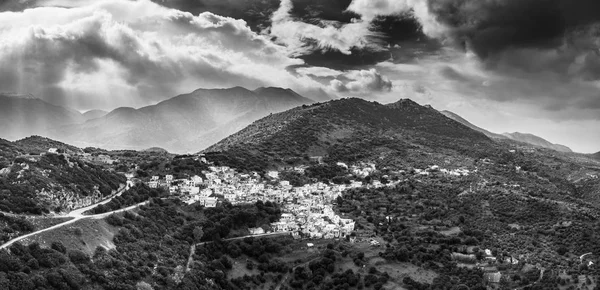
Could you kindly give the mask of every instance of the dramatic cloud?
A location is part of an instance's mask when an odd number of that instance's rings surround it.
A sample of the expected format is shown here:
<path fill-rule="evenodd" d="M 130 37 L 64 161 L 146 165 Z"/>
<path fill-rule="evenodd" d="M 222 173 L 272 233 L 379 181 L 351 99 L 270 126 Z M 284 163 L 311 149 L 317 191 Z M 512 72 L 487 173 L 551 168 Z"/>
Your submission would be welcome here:
<path fill-rule="evenodd" d="M 424 33 L 432 37 L 439 37 L 445 32 L 446 27 L 438 22 L 435 16 L 430 11 L 430 4 L 425 0 L 354 0 L 347 9 L 362 16 L 364 21 L 371 22 L 378 16 L 393 15 L 403 15 L 406 17 L 414 17 L 421 25 Z"/>
<path fill-rule="evenodd" d="M 578 1 L 564 0 L 525 0 L 521 1 L 499 0 L 454 0 L 436 1 L 430 0 L 429 7 L 438 22 L 448 28 L 448 34 L 456 40 L 466 42 L 479 56 L 484 57 L 509 48 L 555 48 L 563 45 L 564 36 L 581 28 L 600 21 L 600 2 L 593 0 L 582 0 Z"/>
<path fill-rule="evenodd" d="M 271 35 L 275 36 L 279 42 L 284 43 L 299 55 L 311 52 L 315 49 L 312 45 L 321 50 L 334 49 L 349 55 L 352 47 L 364 48 L 372 43 L 368 36 L 375 36 L 369 29 L 368 23 L 358 20 L 353 23 L 347 24 L 343 24 L 335 22 L 323 22 L 318 25 L 295 20 L 291 14 L 293 8 L 293 4 L 291 0 L 282 0 L 279 9 L 273 14 L 272 18 Z M 306 41 L 311 40 L 312 42 Z"/>
<path fill-rule="evenodd" d="M 252 31 L 244 21 L 220 16 L 207 12 L 194 16 L 190 13 L 168 9 L 148 1 L 93 1 L 94 4 L 81 6 L 79 1 L 60 1 L 65 7 L 70 3 L 73 8 L 40 7 L 16 13 L 10 12 L 0 13 L 0 85 L 1 91 L 28 92 L 58 104 L 70 104 L 82 109 L 120 105 L 142 105 L 201 87 L 217 87 L 241 85 L 252 88 L 263 85 L 277 85 L 296 89 L 313 88 L 319 84 L 307 77 L 299 78 L 284 70 L 287 66 L 303 64 L 301 60 L 288 57 L 288 51 L 283 47 L 274 44 L 267 38 Z"/>
<path fill-rule="evenodd" d="M 345 82 L 339 79 L 335 79 L 331 81 L 330 85 L 333 90 L 339 92 L 352 92 L 357 93 L 380 92 L 391 91 L 392 87 L 392 83 L 390 80 L 378 73 L 376 69 L 371 69 L 369 70 L 351 71 L 344 74 L 343 78 L 349 80 Z"/>

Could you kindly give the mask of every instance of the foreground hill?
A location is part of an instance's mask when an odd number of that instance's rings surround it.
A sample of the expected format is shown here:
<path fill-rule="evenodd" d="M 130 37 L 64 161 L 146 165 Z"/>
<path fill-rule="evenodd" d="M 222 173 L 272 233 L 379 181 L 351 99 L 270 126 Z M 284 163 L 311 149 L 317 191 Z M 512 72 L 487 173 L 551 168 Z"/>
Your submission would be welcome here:
<path fill-rule="evenodd" d="M 513 133 L 504 133 L 503 135 L 515 141 L 526 143 L 536 146 L 555 150 L 561 152 L 566 152 L 568 153 L 573 152 L 569 147 L 562 145 L 558 144 L 554 144 L 540 137 L 536 136 L 532 134 L 515 132 Z"/>
<path fill-rule="evenodd" d="M 59 139 L 83 146 L 92 146 L 110 149 L 134 149 L 139 150 L 151 147 L 160 147 L 172 152 L 186 152 L 193 151 L 206 147 L 244 127 L 253 121 L 269 114 L 278 112 L 304 104 L 312 103 L 312 100 L 303 97 L 289 89 L 273 88 L 262 88 L 252 91 L 239 87 L 227 89 L 200 89 L 188 94 L 181 95 L 154 105 L 138 109 L 128 108 L 119 108 L 102 117 L 90 120 L 82 124 L 64 127 L 57 132 Z"/>
<path fill-rule="evenodd" d="M 42 137 L 35 136 L 12 142 L 0 139 L 0 211 L 7 212 L 38 214 L 66 210 L 85 205 L 109 195 L 125 182 L 125 177 L 114 172 L 104 165 L 92 162 L 90 156 L 84 155 L 83 150 L 66 144 Z M 51 148 L 56 148 L 60 153 L 46 153 Z"/>
<path fill-rule="evenodd" d="M 29 96 L 4 95 L 0 94 L 0 137 L 7 139 L 14 140 L 26 137 L 32 135 L 47 135 L 48 130 L 69 124 L 79 123 L 84 121 L 84 117 L 79 112 L 63 107 L 54 105 L 33 97 Z"/>
<path fill-rule="evenodd" d="M 389 155 L 398 156 L 406 155 L 422 146 L 444 150 L 456 150 L 473 153 L 483 149 L 493 142 L 483 134 L 446 117 L 433 109 L 419 105 L 407 99 L 388 105 L 352 98 L 299 107 L 279 114 L 273 114 L 253 123 L 244 129 L 208 148 L 203 152 L 227 152 L 229 156 L 239 156 L 240 163 L 247 163 L 258 169 L 264 169 L 271 162 L 292 164 L 314 157 L 324 157 L 332 160 L 350 162 L 372 158 L 384 158 Z"/>

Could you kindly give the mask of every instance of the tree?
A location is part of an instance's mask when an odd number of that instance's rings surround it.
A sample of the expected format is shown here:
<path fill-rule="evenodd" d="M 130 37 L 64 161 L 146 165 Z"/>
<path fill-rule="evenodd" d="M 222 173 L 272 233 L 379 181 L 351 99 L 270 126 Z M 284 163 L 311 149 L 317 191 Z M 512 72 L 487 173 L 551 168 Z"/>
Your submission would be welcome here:
<path fill-rule="evenodd" d="M 56 241 L 51 244 L 51 248 L 55 250 L 64 254 L 66 254 L 67 250 L 65 246 L 59 241 Z"/>
<path fill-rule="evenodd" d="M 73 262 L 75 264 L 81 264 L 89 262 L 90 260 L 87 254 L 79 250 L 71 250 L 73 251 L 69 251 L 68 256 L 72 263 Z"/>
<path fill-rule="evenodd" d="M 204 235 L 203 228 L 200 226 L 198 226 L 194 228 L 193 233 L 195 241 L 200 242 Z"/>

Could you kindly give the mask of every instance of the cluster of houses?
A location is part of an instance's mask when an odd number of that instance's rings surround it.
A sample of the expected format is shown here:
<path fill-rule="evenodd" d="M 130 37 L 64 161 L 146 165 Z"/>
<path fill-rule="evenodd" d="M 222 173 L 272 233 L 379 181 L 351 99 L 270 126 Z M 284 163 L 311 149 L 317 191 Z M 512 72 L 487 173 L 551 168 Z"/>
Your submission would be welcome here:
<path fill-rule="evenodd" d="M 194 204 L 198 203 L 206 207 L 214 207 L 221 201 L 227 201 L 232 204 L 240 204 L 271 201 L 281 205 L 283 213 L 280 220 L 270 225 L 273 232 L 290 232 L 296 238 L 321 238 L 325 239 L 344 238 L 354 231 L 354 221 L 335 214 L 332 207 L 338 197 L 347 189 L 364 187 L 369 188 L 377 188 L 396 185 L 402 181 L 384 183 L 374 179 L 367 184 L 356 180 L 351 181 L 347 184 L 331 184 L 320 182 L 296 186 L 291 185 L 289 181 L 280 179 L 280 171 L 270 171 L 266 173 L 267 178 L 263 178 L 256 172 L 247 174 L 239 173 L 232 168 L 225 166 L 209 166 L 207 170 L 203 171 L 204 177 L 196 176 L 184 179 L 175 179 L 173 175 L 167 175 L 162 178 L 154 175 L 148 183 L 149 187 L 154 188 L 162 187 L 167 189 L 174 195 L 178 195 L 185 203 Z M 338 166 L 346 168 L 350 172 L 359 177 L 367 177 L 376 171 L 376 164 L 366 163 L 349 166 L 343 163 L 337 163 Z M 448 170 L 433 166 L 424 170 L 414 172 L 440 172 L 451 175 L 460 176 L 469 175 L 468 170 L 464 169 Z M 254 228 L 249 231 L 256 235 L 266 233 L 263 228 Z M 298 172 L 304 172 L 305 167 L 300 166 L 289 169 Z M 203 157 L 202 162 L 208 163 Z"/>
<path fill-rule="evenodd" d="M 196 176 L 184 179 L 175 179 L 173 175 L 167 175 L 162 178 L 154 175 L 148 183 L 151 188 L 167 187 L 171 194 L 177 195 L 184 201 L 189 204 L 199 203 L 206 207 L 215 207 L 219 201 L 227 201 L 233 204 L 254 203 L 258 201 L 275 202 L 282 205 L 283 213 L 280 220 L 270 225 L 273 232 L 289 232 L 295 237 L 332 239 L 348 237 L 354 229 L 355 222 L 350 219 L 343 218 L 334 213 L 332 206 L 338 196 L 348 189 L 362 187 L 378 187 L 386 186 L 376 180 L 366 185 L 359 181 L 353 181 L 348 184 L 328 184 L 320 182 L 298 186 L 292 186 L 289 181 L 279 179 L 279 171 L 268 172 L 269 180 L 262 178 L 258 173 L 242 174 L 227 166 L 209 166 L 209 170 L 203 171 L 204 177 Z M 375 171 L 374 164 L 363 168 L 353 167 L 362 172 L 371 172 Z M 265 233 L 263 228 L 254 228 L 249 231 L 256 235 Z"/>
<path fill-rule="evenodd" d="M 424 169 L 414 169 L 415 173 L 419 175 L 430 175 L 437 172 L 441 173 L 445 175 L 461 177 L 459 176 L 468 176 L 471 172 L 467 169 L 462 168 L 454 169 L 449 169 L 441 168 L 437 165 L 433 165 L 428 168 Z"/>

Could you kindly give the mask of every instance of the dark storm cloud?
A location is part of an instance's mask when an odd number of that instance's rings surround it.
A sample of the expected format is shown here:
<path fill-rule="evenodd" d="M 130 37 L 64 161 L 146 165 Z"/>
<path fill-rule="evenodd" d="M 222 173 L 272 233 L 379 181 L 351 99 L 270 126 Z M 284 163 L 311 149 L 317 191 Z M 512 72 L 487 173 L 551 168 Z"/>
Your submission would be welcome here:
<path fill-rule="evenodd" d="M 0 12 L 9 11 L 21 11 L 31 6 L 35 0 L 0 0 Z"/>
<path fill-rule="evenodd" d="M 390 58 L 392 53 L 387 46 L 393 46 L 397 44 L 422 40 L 428 38 L 421 32 L 420 24 L 406 13 L 397 15 L 377 16 L 371 22 L 369 28 L 376 37 L 371 37 L 368 41 L 374 43 L 376 47 L 351 47 L 350 54 L 341 52 L 337 49 L 324 49 L 315 44 L 315 39 L 307 38 L 303 40 L 307 48 L 306 52 L 298 56 L 310 65 L 331 67 L 338 69 L 347 69 L 370 66 Z M 165 6 L 197 14 L 202 12 L 209 11 L 216 14 L 245 20 L 256 32 L 263 31 L 272 25 L 271 16 L 280 6 L 281 0 L 157 0 L 153 1 Z M 352 23 L 354 19 L 360 19 L 361 15 L 347 10 L 353 0 L 293 0 L 290 16 L 297 21 L 316 25 L 320 27 L 332 26 L 339 27 Z M 408 58 L 409 54 L 403 55 Z"/>
<path fill-rule="evenodd" d="M 265 28 L 269 26 L 271 14 L 279 8 L 281 0 L 152 0 L 155 2 L 164 6 L 197 14 L 208 11 L 219 15 L 246 20 L 254 29 Z M 345 11 L 353 0 L 330 0 L 326 1 L 318 0 L 293 0 L 294 7 L 292 11 L 293 16 L 307 22 L 313 22 L 321 20 L 325 20 L 338 21 L 344 23 L 349 23 L 354 18 L 360 18 L 360 16 L 354 13 Z"/>
<path fill-rule="evenodd" d="M 600 21 L 600 1 L 594 0 L 523 0 L 519 1 L 505 0 L 429 0 L 429 10 L 436 16 L 436 20 L 451 28 L 451 34 L 455 41 L 469 46 L 478 56 L 485 58 L 507 49 L 516 48 L 555 48 L 562 45 L 565 36 L 589 25 Z"/>
<path fill-rule="evenodd" d="M 202 13 L 197 16 L 179 11 L 170 10 L 147 1 L 103 0 L 76 7 L 80 2 L 59 1 L 70 9 L 47 7 L 40 7 L 27 10 L 22 13 L 0 13 L 0 91 L 30 93 L 53 103 L 87 109 L 100 107 L 111 108 L 115 105 L 142 105 L 202 87 L 226 87 L 239 85 L 251 88 L 277 85 L 291 87 L 297 90 L 322 86 L 309 79 L 298 79 L 284 69 L 289 66 L 302 64 L 301 60 L 290 58 L 284 48 L 273 43 L 269 39 L 250 30 L 244 21 L 223 17 L 210 13 Z M 260 69 L 260 76 L 254 73 Z"/>

